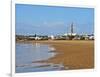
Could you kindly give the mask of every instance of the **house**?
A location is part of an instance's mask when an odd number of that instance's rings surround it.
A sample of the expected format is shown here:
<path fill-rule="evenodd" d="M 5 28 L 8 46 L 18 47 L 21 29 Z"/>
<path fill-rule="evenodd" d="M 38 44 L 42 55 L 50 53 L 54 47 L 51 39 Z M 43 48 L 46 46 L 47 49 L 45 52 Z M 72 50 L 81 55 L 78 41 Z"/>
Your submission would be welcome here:
<path fill-rule="evenodd" d="M 42 38 L 37 36 L 36 35 L 35 40 L 41 40 Z"/>
<path fill-rule="evenodd" d="M 89 40 L 94 40 L 94 35 L 92 34 L 90 35 L 89 36 Z"/>
<path fill-rule="evenodd" d="M 52 35 L 51 34 L 50 39 L 54 40 L 56 38 Z"/>

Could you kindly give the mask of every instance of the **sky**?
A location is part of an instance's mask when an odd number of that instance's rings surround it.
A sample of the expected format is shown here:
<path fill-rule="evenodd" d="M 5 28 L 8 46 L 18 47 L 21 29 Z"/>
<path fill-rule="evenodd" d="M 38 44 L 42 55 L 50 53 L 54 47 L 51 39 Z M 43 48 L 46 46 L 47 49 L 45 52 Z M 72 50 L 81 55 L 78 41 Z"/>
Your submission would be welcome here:
<path fill-rule="evenodd" d="M 94 9 L 92 8 L 84 8 L 68 7 L 51 6 L 37 5 L 21 4 L 16 4 L 15 7 L 15 26 L 16 34 L 27 35 L 37 34 L 40 35 L 62 35 L 66 33 L 70 33 L 70 26 L 73 22 L 74 28 L 74 33 L 81 34 L 90 34 L 94 33 Z"/>

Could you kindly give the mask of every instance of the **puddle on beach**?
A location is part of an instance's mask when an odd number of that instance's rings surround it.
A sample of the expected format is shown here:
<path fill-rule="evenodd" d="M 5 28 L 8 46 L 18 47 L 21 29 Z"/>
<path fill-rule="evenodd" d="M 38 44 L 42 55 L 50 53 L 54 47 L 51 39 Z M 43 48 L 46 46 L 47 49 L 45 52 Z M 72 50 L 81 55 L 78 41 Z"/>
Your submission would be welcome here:
<path fill-rule="evenodd" d="M 62 63 L 58 64 L 44 62 L 41 61 L 45 61 L 55 56 L 56 56 L 57 53 L 56 53 L 54 48 L 49 45 L 45 44 L 35 43 L 36 44 L 26 43 L 16 43 L 16 68 L 15 72 L 17 73 L 32 72 L 48 71 L 52 71 L 59 70 L 57 71 L 64 69 L 64 67 Z"/>

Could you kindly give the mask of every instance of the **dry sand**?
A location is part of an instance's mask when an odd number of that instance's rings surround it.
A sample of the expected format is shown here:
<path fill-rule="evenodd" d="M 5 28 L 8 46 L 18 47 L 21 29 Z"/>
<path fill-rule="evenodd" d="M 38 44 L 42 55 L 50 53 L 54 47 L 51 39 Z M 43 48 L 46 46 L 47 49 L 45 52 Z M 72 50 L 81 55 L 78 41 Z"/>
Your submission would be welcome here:
<path fill-rule="evenodd" d="M 75 40 L 69 41 L 64 40 L 62 41 L 36 41 L 39 43 L 44 43 L 49 44 L 55 48 L 57 53 L 58 53 L 56 56 L 48 60 L 47 62 L 57 63 L 61 63 L 66 67 L 64 68 L 68 67 L 70 69 L 83 69 L 94 68 L 94 41 L 88 41 L 90 40 L 86 41 Z"/>

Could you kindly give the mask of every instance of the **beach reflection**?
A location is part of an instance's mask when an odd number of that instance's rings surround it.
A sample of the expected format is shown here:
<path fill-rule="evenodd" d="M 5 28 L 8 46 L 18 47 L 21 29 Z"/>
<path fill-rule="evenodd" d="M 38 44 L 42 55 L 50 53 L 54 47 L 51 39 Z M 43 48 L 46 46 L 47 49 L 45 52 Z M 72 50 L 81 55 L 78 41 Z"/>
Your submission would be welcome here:
<path fill-rule="evenodd" d="M 35 44 L 27 43 L 16 43 L 16 73 L 31 72 L 47 71 L 60 70 L 64 68 L 63 64 L 61 62 L 60 64 L 48 63 L 45 61 L 47 60 L 55 56 L 56 56 L 57 53 L 55 52 L 55 48 L 52 47 L 46 44 L 34 43 Z"/>

